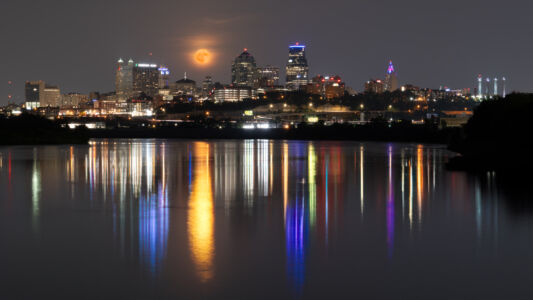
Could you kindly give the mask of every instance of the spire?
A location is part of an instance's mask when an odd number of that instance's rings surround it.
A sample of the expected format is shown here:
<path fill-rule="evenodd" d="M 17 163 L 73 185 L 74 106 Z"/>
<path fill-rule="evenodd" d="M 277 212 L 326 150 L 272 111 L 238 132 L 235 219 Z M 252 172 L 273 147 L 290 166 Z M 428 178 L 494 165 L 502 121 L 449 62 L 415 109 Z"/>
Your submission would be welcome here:
<path fill-rule="evenodd" d="M 184 74 L 184 78 L 186 81 L 187 77 L 187 72 L 185 72 Z"/>
<path fill-rule="evenodd" d="M 391 59 L 389 62 L 389 65 L 387 70 L 387 74 L 389 74 L 389 75 L 393 73 L 395 73 L 394 65 L 393 64 Z"/>

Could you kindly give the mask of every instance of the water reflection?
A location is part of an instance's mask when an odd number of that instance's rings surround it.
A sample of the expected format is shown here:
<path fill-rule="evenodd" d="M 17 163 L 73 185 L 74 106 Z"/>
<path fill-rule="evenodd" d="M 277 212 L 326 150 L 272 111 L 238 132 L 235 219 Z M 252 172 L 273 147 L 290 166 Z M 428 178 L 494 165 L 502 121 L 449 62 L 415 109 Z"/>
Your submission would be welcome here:
<path fill-rule="evenodd" d="M 210 280 L 214 275 L 213 261 L 215 252 L 214 233 L 214 214 L 211 177 L 210 168 L 210 145 L 203 142 L 196 142 L 193 146 L 193 154 L 194 166 L 192 186 L 192 191 L 189 198 L 188 219 L 188 233 L 191 255 L 198 276 L 204 282 Z"/>
<path fill-rule="evenodd" d="M 29 147 L 15 152 L 10 149 L 0 149 L 0 182 L 4 198 L 27 209 L 35 236 L 42 232 L 41 224 L 48 221 L 47 213 L 59 207 L 73 207 L 75 211 L 98 212 L 112 235 L 114 248 L 122 258 L 134 261 L 153 278 L 167 277 L 171 269 L 178 269 L 199 283 L 219 282 L 233 272 L 218 270 L 228 266 L 222 262 L 240 263 L 233 253 L 240 250 L 255 260 L 255 252 L 246 250 L 257 244 L 264 245 L 265 264 L 282 265 L 284 274 L 278 274 L 296 296 L 304 296 L 316 266 L 315 257 L 328 259 L 339 245 L 353 246 L 353 253 L 372 244 L 372 255 L 390 263 L 400 260 L 419 238 L 438 228 L 453 228 L 454 222 L 462 224 L 460 235 L 471 230 L 476 244 L 471 248 L 481 252 L 491 249 L 495 255 L 504 236 L 507 215 L 500 210 L 502 200 L 496 174 L 489 173 L 485 178 L 473 178 L 464 173 L 446 172 L 443 166 L 447 153 L 443 148 L 420 145 L 252 140 L 238 141 L 98 140 L 87 147 Z M 27 198 L 10 197 L 12 191 L 20 191 L 23 184 L 28 187 Z M 26 199 L 19 203 L 11 199 Z"/>
<path fill-rule="evenodd" d="M 41 188 L 41 175 L 38 158 L 37 157 L 37 151 L 35 148 L 33 151 L 32 174 L 31 180 L 32 202 L 32 214 L 34 230 L 38 228 L 38 222 L 40 206 Z"/>

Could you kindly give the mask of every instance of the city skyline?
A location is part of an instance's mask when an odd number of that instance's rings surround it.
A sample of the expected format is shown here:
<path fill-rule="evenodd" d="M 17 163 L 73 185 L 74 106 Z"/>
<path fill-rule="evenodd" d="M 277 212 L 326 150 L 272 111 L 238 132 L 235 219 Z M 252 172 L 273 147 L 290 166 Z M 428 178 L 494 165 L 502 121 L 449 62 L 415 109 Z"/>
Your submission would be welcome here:
<path fill-rule="evenodd" d="M 492 77 L 508 77 L 508 90 L 531 91 L 529 71 L 524 66 L 533 45 L 525 39 L 532 27 L 524 5 L 514 6 L 510 3 L 503 6 L 494 1 L 479 3 L 462 3 L 459 9 L 453 9 L 455 1 L 449 1 L 447 6 L 414 1 L 402 4 L 386 1 L 378 4 L 341 2 L 342 10 L 324 7 L 315 1 L 307 1 L 301 10 L 298 1 L 284 7 L 280 1 L 269 4 L 233 2 L 229 5 L 204 1 L 193 4 L 167 1 L 118 3 L 66 4 L 60 1 L 37 3 L 35 9 L 28 10 L 20 3 L 7 0 L 5 12 L 11 12 L 2 18 L 4 44 L 9 46 L 0 50 L 4 68 L 0 75 L 0 104 L 7 104 L 7 94 L 14 94 L 13 102 L 23 102 L 25 81 L 40 80 L 59 86 L 65 92 L 114 91 L 114 64 L 119 57 L 166 64 L 173 73 L 173 81 L 186 71 L 192 79 L 200 80 L 209 74 L 216 81 L 230 83 L 231 60 L 244 48 L 250 49 L 259 65 L 273 65 L 281 68 L 280 78 L 285 78 L 286 46 L 299 41 L 307 46 L 306 54 L 310 67 L 309 76 L 334 73 L 342 76 L 348 86 L 361 91 L 366 80 L 383 76 L 384 62 L 393 60 L 398 69 L 401 82 L 434 88 L 445 86 L 456 88 L 475 87 L 477 74 Z M 190 54 L 201 47 L 212 51 L 212 64 L 200 67 L 194 64 Z M 141 11 L 153 21 L 132 22 Z M 299 16 L 306 20 L 305 26 L 299 26 Z M 500 20 L 501 15 L 514 15 L 504 21 Z M 181 11 L 175 16 L 166 11 Z"/>

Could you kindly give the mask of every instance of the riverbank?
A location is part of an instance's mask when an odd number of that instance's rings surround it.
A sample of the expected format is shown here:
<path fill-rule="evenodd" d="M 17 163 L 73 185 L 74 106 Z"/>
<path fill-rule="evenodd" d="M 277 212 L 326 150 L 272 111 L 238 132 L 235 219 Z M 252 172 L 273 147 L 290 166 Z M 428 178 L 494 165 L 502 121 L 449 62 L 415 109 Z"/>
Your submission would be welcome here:
<path fill-rule="evenodd" d="M 217 128 L 199 128 L 195 127 L 187 128 L 132 128 L 102 129 L 90 130 L 88 135 L 92 138 L 164 138 L 187 139 L 272 139 L 277 140 L 281 139 L 288 140 L 342 140 L 365 141 L 402 142 L 434 143 L 439 144 L 446 144 L 450 139 L 452 132 L 451 130 L 441 130 L 429 128 L 422 126 L 399 127 L 347 126 L 337 126 L 308 126 L 288 129 L 276 128 L 267 129 Z"/>
<path fill-rule="evenodd" d="M 54 122 L 40 117 L 29 115 L 24 115 L 14 118 L 4 118 L 0 119 L 0 145 L 43 145 L 48 144 L 52 145 L 65 144 L 87 144 L 90 139 L 85 128 L 72 130 L 65 128 Z"/>
<path fill-rule="evenodd" d="M 531 149 L 533 149 L 533 141 L 530 136 L 533 129 L 533 124 L 530 120 L 530 114 L 533 109 L 533 94 L 512 94 L 503 99 L 490 100 L 482 102 L 476 109 L 473 116 L 449 145 L 449 149 L 460 155 L 450 160 L 446 167 L 452 170 L 460 170 L 477 172 L 496 171 L 510 172 L 525 171 L 533 166 L 533 160 L 531 156 Z"/>

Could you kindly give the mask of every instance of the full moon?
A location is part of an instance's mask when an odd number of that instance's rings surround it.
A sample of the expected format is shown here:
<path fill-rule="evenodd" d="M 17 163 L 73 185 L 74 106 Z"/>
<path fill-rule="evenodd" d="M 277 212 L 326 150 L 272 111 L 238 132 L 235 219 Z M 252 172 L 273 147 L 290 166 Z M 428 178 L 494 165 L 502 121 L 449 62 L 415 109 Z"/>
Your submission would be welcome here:
<path fill-rule="evenodd" d="M 210 52 L 208 50 L 204 49 L 198 49 L 194 54 L 194 60 L 197 64 L 202 65 L 206 65 L 209 63 L 211 56 Z"/>

